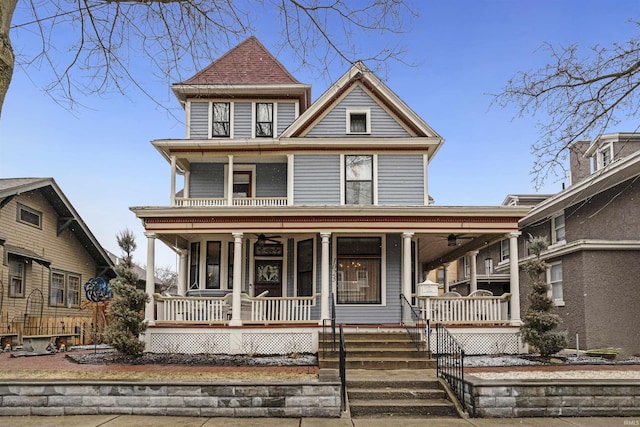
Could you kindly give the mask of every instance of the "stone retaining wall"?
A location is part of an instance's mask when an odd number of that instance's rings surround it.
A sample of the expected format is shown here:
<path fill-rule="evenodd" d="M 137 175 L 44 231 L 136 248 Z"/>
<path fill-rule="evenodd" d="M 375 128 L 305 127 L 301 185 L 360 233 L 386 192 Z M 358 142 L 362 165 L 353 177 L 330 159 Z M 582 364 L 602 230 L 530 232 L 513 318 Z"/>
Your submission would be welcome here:
<path fill-rule="evenodd" d="M 239 382 L 188 382 L 184 381 L 173 383 L 149 381 L 132 382 L 112 381 L 89 382 L 85 381 L 8 381 L 0 386 L 0 416 L 21 416 L 32 415 L 51 416 L 109 414 L 221 417 L 340 417 L 340 383 L 311 381 L 303 382 L 266 381 L 250 384 Z"/>
<path fill-rule="evenodd" d="M 487 380 L 483 380 L 468 375 L 465 379 L 465 402 L 467 410 L 472 417 L 540 417 L 579 416 L 583 417 L 596 416 L 602 417 L 611 416 L 640 416 L 640 380 Z"/>

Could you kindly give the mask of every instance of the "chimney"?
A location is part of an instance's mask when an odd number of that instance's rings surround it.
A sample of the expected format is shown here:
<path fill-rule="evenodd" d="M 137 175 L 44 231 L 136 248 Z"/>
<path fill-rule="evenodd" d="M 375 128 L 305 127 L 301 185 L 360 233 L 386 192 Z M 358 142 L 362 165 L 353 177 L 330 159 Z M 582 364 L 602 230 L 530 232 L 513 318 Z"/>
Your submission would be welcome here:
<path fill-rule="evenodd" d="M 574 185 L 588 177 L 591 173 L 591 163 L 590 158 L 586 158 L 584 155 L 590 145 L 590 140 L 578 140 L 569 147 L 570 157 L 570 181 L 569 185 Z"/>

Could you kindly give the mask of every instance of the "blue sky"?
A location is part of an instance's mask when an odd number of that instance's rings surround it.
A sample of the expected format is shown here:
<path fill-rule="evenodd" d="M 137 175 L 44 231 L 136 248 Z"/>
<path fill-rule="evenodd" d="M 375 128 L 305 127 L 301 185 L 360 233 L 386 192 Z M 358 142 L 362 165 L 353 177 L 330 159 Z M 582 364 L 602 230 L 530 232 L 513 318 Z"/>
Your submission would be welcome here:
<path fill-rule="evenodd" d="M 497 93 L 516 72 L 539 68 L 546 63 L 547 57 L 539 48 L 543 42 L 566 46 L 575 42 L 585 47 L 624 41 L 637 34 L 637 28 L 627 20 L 640 18 L 640 2 L 630 0 L 500 1 L 417 1 L 415 5 L 420 15 L 404 38 L 408 61 L 416 67 L 391 62 L 385 83 L 445 139 L 445 144 L 431 164 L 429 172 L 429 192 L 438 205 L 498 205 L 509 193 L 535 193 L 530 173 L 533 162 L 530 146 L 538 139 L 536 122 L 545 117 L 513 119 L 515 109 L 491 107 L 491 93 Z M 115 238 L 117 232 L 127 227 L 136 232 L 138 247 L 133 259 L 140 264 L 146 264 L 146 242 L 141 224 L 129 210 L 129 206 L 156 206 L 169 204 L 170 167 L 150 144 L 152 139 L 184 137 L 184 124 L 134 90 L 128 98 L 117 94 L 82 98 L 83 107 L 70 112 L 54 102 L 41 88 L 49 77 L 31 68 L 28 74 L 17 68 L 0 117 L 0 177 L 53 177 L 102 245 L 112 252 L 119 253 Z M 145 76 L 146 86 L 164 107 L 174 109 L 179 107 L 166 82 L 155 79 L 147 60 L 141 58 L 134 66 L 137 74 Z M 276 56 L 301 82 L 312 84 L 314 100 L 326 89 L 330 81 L 297 71 L 298 65 L 284 52 Z M 255 34 L 275 55 L 277 36 L 269 18 L 257 23 Z M 159 242 L 156 247 L 157 265 L 175 267 L 177 257 Z M 29 31 L 11 35 L 17 52 L 29 52 Z M 561 190 L 561 182 L 551 179 L 539 192 L 552 193 Z M 638 124 L 628 123 L 607 131 L 633 131 Z M 331 80 L 346 71 L 346 66 L 331 67 Z M 13 23 L 24 19 L 18 9 Z M 370 36 L 366 41 L 375 45 L 380 41 Z"/>

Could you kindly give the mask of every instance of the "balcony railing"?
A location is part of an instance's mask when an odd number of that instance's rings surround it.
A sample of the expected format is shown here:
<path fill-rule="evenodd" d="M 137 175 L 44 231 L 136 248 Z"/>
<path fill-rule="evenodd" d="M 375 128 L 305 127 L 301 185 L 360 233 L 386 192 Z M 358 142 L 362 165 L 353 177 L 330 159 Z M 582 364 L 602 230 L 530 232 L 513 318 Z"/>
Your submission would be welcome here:
<path fill-rule="evenodd" d="M 229 321 L 232 315 L 232 293 L 222 297 L 197 297 L 165 296 L 158 294 L 154 294 L 154 300 L 156 307 L 156 318 L 157 322 L 178 323 L 211 324 L 223 324 Z M 312 321 L 312 308 L 316 299 L 320 294 L 307 297 L 251 297 L 246 294 L 241 294 L 241 318 L 244 322 L 261 323 L 284 323 L 307 322 Z"/>
<path fill-rule="evenodd" d="M 175 206 L 182 207 L 213 207 L 232 206 L 255 207 L 278 207 L 287 206 L 288 197 L 256 197 L 254 198 L 233 198 L 230 204 L 228 198 L 175 198 Z"/>
<path fill-rule="evenodd" d="M 418 305 L 423 319 L 428 320 L 432 323 L 459 324 L 505 324 L 510 322 L 509 313 L 509 305 L 511 294 L 506 293 L 501 296 L 461 297 L 418 297 Z"/>

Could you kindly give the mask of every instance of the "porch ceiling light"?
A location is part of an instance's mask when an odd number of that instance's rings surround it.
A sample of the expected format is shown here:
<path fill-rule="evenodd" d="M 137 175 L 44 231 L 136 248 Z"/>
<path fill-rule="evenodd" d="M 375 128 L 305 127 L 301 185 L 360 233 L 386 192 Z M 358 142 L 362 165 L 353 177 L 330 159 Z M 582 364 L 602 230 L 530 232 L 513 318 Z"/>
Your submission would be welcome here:
<path fill-rule="evenodd" d="M 260 234 L 258 237 L 257 242 L 258 246 L 262 247 L 265 245 L 266 241 L 266 237 L 264 234 Z"/>
<path fill-rule="evenodd" d="M 447 242 L 448 246 L 457 246 L 457 239 L 455 235 L 454 234 L 450 234 L 447 238 Z"/>

